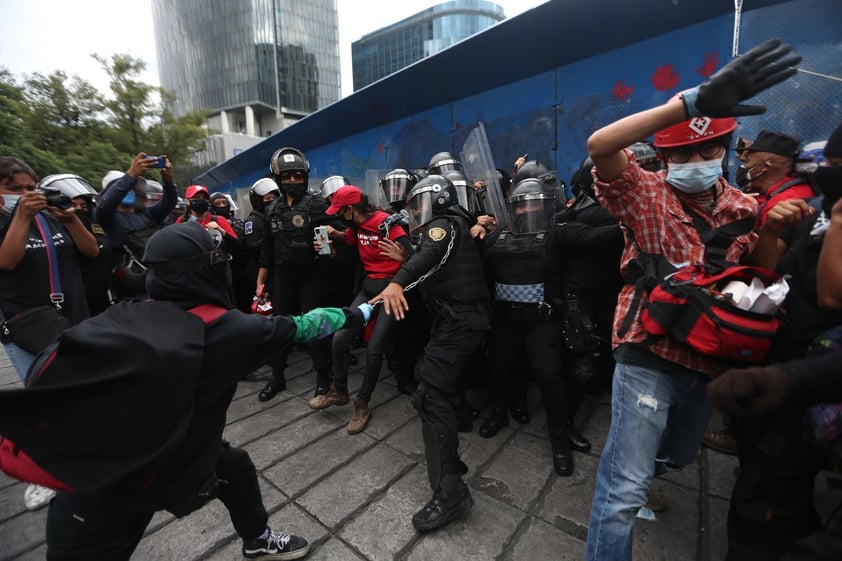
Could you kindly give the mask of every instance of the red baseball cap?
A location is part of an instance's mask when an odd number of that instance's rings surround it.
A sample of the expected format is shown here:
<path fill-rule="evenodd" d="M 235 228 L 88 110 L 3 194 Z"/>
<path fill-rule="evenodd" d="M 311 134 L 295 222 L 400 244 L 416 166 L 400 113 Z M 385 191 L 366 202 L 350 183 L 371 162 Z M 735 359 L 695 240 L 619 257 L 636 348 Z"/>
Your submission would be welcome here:
<path fill-rule="evenodd" d="M 342 209 L 343 207 L 360 203 L 362 199 L 362 194 L 360 189 L 355 186 L 347 185 L 338 189 L 333 195 L 331 201 L 331 206 L 326 210 L 326 214 L 330 215 L 334 215 Z"/>
<path fill-rule="evenodd" d="M 195 197 L 199 193 L 204 193 L 208 199 L 209 197 L 209 192 L 206 186 L 199 185 L 191 185 L 186 189 L 185 196 L 186 199 L 191 199 Z"/>

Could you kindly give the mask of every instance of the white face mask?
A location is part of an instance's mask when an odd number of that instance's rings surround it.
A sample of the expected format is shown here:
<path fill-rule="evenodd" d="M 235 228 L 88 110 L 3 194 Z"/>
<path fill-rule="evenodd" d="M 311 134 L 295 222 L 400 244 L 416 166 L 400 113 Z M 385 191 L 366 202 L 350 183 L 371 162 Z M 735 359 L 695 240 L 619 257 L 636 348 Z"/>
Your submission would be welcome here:
<path fill-rule="evenodd" d="M 697 162 L 679 163 L 671 163 L 668 165 L 667 182 L 674 187 L 688 194 L 695 194 L 700 193 L 713 186 L 722 175 L 722 159 L 708 160 Z"/>
<path fill-rule="evenodd" d="M 3 208 L 7 214 L 11 215 L 14 209 L 17 205 L 21 195 L 4 194 L 2 195 L 3 201 Z"/>

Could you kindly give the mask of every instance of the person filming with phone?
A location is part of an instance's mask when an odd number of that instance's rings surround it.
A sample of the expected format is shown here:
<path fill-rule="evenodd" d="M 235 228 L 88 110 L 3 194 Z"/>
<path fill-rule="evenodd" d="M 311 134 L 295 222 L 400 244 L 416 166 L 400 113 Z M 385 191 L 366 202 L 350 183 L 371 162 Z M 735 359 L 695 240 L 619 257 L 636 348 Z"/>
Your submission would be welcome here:
<path fill-rule="evenodd" d="M 172 165 L 166 155 L 153 156 L 138 152 L 126 172 L 111 170 L 103 177 L 100 202 L 95 211 L 95 222 L 101 225 L 107 232 L 115 249 L 114 278 L 116 297 L 141 297 L 145 292 L 146 269 L 140 263 L 147 240 L 164 225 L 164 221 L 175 206 L 178 200 L 177 188 L 173 178 Z M 142 174 L 154 169 L 160 170 L 163 188 L 163 197 L 151 207 L 143 204 L 146 197 L 146 181 Z"/>

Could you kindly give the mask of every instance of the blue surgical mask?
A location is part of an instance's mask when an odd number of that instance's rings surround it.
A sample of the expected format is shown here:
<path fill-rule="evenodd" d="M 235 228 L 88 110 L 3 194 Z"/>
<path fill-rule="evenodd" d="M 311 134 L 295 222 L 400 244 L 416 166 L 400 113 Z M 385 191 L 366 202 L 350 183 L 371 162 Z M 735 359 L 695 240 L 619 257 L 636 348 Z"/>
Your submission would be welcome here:
<path fill-rule="evenodd" d="M 11 215 L 18 202 L 22 195 L 3 194 L 3 208 L 7 213 Z"/>
<path fill-rule="evenodd" d="M 679 163 L 670 163 L 668 166 L 668 171 L 666 179 L 669 184 L 685 193 L 692 194 L 698 194 L 713 186 L 722 175 L 722 162 L 720 158 L 715 160 L 708 160 L 697 162 Z"/>
<path fill-rule="evenodd" d="M 123 206 L 134 206 L 136 201 L 136 196 L 133 190 L 127 193 L 123 198 L 120 204 Z"/>

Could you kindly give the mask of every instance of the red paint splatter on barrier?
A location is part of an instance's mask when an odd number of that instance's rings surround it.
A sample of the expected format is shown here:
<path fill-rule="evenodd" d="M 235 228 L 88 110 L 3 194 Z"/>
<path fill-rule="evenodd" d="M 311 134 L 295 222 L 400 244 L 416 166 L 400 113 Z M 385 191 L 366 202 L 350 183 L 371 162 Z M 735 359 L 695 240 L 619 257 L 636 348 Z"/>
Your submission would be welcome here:
<path fill-rule="evenodd" d="M 679 75 L 672 64 L 665 64 L 656 69 L 651 78 L 652 86 L 658 91 L 665 91 L 675 88 L 679 82 Z"/>
<path fill-rule="evenodd" d="M 383 153 L 384 151 L 384 147 L 382 143 L 378 144 L 376 149 L 378 153 Z"/>
<path fill-rule="evenodd" d="M 719 64 L 719 57 L 717 52 L 708 52 L 703 55 L 702 60 L 702 66 L 694 68 L 696 72 L 700 77 L 706 78 L 710 76 Z"/>
<path fill-rule="evenodd" d="M 612 90 L 612 94 L 619 100 L 624 101 L 628 99 L 632 94 L 634 90 L 634 86 L 627 86 L 623 80 L 618 80 L 615 84 Z"/>

